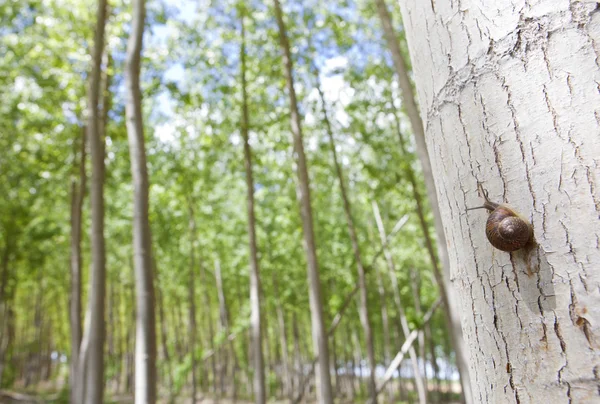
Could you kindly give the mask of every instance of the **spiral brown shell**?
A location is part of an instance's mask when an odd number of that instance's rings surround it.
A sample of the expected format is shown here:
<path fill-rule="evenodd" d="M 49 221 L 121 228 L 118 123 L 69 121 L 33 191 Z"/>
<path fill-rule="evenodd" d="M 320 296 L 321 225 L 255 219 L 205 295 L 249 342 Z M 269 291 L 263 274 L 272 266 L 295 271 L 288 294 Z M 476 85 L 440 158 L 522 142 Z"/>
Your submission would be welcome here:
<path fill-rule="evenodd" d="M 532 230 L 531 226 L 527 221 L 520 217 L 510 209 L 504 206 L 499 206 L 490 213 L 486 225 L 486 234 L 489 241 L 494 247 L 506 252 L 511 252 L 522 248 L 530 242 L 532 235 Z"/>

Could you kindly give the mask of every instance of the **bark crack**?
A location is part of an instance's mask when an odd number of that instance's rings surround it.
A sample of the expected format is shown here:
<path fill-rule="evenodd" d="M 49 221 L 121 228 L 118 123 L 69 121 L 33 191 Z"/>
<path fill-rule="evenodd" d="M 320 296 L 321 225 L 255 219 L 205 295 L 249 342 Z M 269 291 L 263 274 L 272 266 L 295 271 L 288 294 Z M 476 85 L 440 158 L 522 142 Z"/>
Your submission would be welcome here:
<path fill-rule="evenodd" d="M 587 18 L 586 24 L 594 10 L 589 10 L 589 6 L 583 13 L 583 17 L 577 19 L 571 18 L 571 22 L 567 24 L 562 23 L 551 25 L 551 21 L 564 21 L 566 11 L 561 11 L 544 15 L 534 18 L 521 18 L 512 31 L 508 34 L 496 41 L 491 40 L 488 49 L 473 57 L 469 56 L 468 62 L 463 67 L 453 71 L 449 76 L 445 83 L 433 96 L 430 104 L 427 109 L 427 123 L 439 113 L 441 107 L 448 103 L 455 103 L 456 95 L 462 91 L 466 86 L 476 82 L 478 78 L 488 73 L 493 73 L 497 70 L 499 63 L 508 57 L 524 59 L 520 56 L 534 48 L 547 46 L 550 37 L 553 33 L 570 29 L 580 29 L 581 22 L 581 18 Z M 596 62 L 600 67 L 600 50 L 588 33 L 589 38 L 592 43 L 597 56 Z M 430 53 L 431 55 L 431 45 L 427 37 Z"/>
<path fill-rule="evenodd" d="M 588 165 L 586 168 L 586 178 L 589 186 L 590 194 L 592 198 L 595 208 L 596 212 L 599 214 L 598 216 L 600 219 L 600 201 L 596 195 L 596 188 L 595 179 L 593 178 L 593 174 L 591 169 Z"/>
<path fill-rule="evenodd" d="M 458 103 L 457 108 L 459 121 L 462 127 L 465 138 L 467 149 L 469 160 L 469 165 L 471 169 L 471 172 L 477 181 L 479 182 L 478 177 L 475 173 L 475 170 L 473 166 L 473 162 L 474 160 L 478 162 L 478 173 L 480 166 L 478 160 L 472 158 L 472 151 L 468 135 L 468 132 L 463 118 L 461 105 Z"/>
<path fill-rule="evenodd" d="M 543 88 L 543 92 L 548 110 L 551 114 L 555 133 L 560 137 L 560 133 L 561 133 L 559 126 L 558 119 L 558 115 L 555 109 L 552 105 L 550 99 L 550 97 L 548 93 L 548 89 L 546 85 L 544 85 Z"/>
<path fill-rule="evenodd" d="M 498 335 L 499 335 L 503 342 L 507 363 L 507 368 L 509 375 L 509 385 L 511 388 L 515 397 L 515 399 L 518 404 L 520 403 L 520 399 L 518 390 L 515 384 L 513 374 L 510 356 L 508 347 L 509 345 L 507 339 L 502 330 L 502 327 L 498 327 L 498 316 L 497 309 L 495 304 L 496 300 L 495 292 L 494 288 L 491 289 L 492 295 L 492 307 L 494 318 L 494 326 Z M 506 277 L 506 284 L 509 291 L 511 290 L 508 284 L 508 280 Z M 520 319 L 518 315 L 518 308 L 517 310 L 517 316 L 520 324 Z"/>
<path fill-rule="evenodd" d="M 531 169 L 530 164 L 526 156 L 524 144 L 521 137 L 521 132 L 519 123 L 517 117 L 517 110 L 512 100 L 512 93 L 509 86 L 506 82 L 505 78 L 495 77 L 502 81 L 502 88 L 506 91 L 507 95 L 507 103 L 511 113 L 516 141 L 518 143 L 521 154 L 522 160 L 525 166 L 525 176 L 527 180 L 528 188 L 532 198 L 533 209 L 537 209 L 537 200 L 535 192 L 533 188 L 531 177 Z"/>
<path fill-rule="evenodd" d="M 565 360 L 564 363 L 559 370 L 557 375 L 557 379 L 559 384 L 565 384 L 567 388 L 566 393 L 567 398 L 569 403 L 573 402 L 572 401 L 571 392 L 571 384 L 567 381 L 563 379 L 563 372 L 568 368 L 568 362 L 566 352 L 566 343 L 564 339 L 561 331 L 559 322 L 555 311 L 554 314 L 554 330 L 560 344 L 561 350 Z"/>

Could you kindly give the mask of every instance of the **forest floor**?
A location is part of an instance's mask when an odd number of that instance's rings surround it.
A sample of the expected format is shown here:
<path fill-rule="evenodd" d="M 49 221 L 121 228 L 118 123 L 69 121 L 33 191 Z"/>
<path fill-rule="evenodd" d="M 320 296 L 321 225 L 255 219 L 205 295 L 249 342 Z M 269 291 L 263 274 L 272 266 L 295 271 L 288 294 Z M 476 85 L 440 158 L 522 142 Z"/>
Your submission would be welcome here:
<path fill-rule="evenodd" d="M 46 404 L 63 403 L 58 394 L 47 396 L 43 398 L 36 396 L 12 391 L 0 390 L 0 404 Z M 215 399 L 206 397 L 203 397 L 196 400 L 195 404 L 253 404 L 253 401 L 238 400 L 234 401 L 226 398 Z M 133 398 L 129 395 L 123 396 L 114 396 L 110 398 L 109 403 L 118 404 L 126 404 L 133 403 Z M 275 400 L 267 402 L 270 404 L 281 404 L 288 403 L 288 400 Z M 178 399 L 176 404 L 192 404 L 191 400 Z M 351 404 L 350 400 L 341 400 L 335 402 L 338 404 Z M 159 400 L 158 404 L 168 404 L 169 400 Z M 458 404 L 458 402 L 447 402 L 444 404 Z"/>
<path fill-rule="evenodd" d="M 5 390 L 0 390 L 0 404 L 61 404 L 68 403 L 68 392 L 64 389 L 60 392 L 56 391 L 61 390 L 59 386 L 53 383 L 42 383 L 29 390 L 25 389 Z M 192 392 L 182 391 L 174 401 L 163 395 L 157 402 L 157 404 L 253 404 L 253 402 L 246 399 L 217 398 L 210 394 L 199 394 L 194 402 L 189 398 L 185 398 Z M 429 403 L 436 404 L 442 402 L 446 404 L 459 404 L 453 401 L 458 397 L 458 392 L 461 386 L 456 382 L 452 382 L 441 386 L 441 390 L 446 393 L 445 401 L 432 400 L 430 399 Z M 134 402 L 131 394 L 109 395 L 104 402 L 112 404 L 131 404 Z M 350 404 L 354 402 L 364 402 L 365 398 L 357 398 L 353 401 L 350 397 L 350 392 L 345 398 L 343 393 L 335 401 L 336 404 Z M 280 399 L 278 400 L 270 400 L 268 404 L 288 404 L 289 400 Z M 381 402 L 388 402 L 386 393 L 382 393 L 381 398 Z M 400 391 L 398 386 L 393 386 L 390 384 L 391 391 Z M 414 386 L 410 385 L 406 386 L 414 395 Z M 303 401 L 303 404 L 314 404 L 310 399 Z M 396 401 L 396 404 L 404 403 L 407 401 Z"/>

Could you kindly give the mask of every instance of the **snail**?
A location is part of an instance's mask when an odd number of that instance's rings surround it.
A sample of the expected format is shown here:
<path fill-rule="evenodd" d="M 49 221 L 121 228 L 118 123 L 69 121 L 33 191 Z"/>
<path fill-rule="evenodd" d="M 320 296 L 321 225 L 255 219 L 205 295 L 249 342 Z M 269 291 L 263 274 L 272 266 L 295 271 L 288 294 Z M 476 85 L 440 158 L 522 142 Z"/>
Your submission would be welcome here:
<path fill-rule="evenodd" d="M 485 199 L 483 206 L 466 209 L 469 210 L 484 208 L 491 212 L 486 223 L 486 235 L 490 243 L 496 248 L 506 252 L 510 252 L 518 250 L 526 246 L 532 240 L 533 234 L 533 230 L 531 224 L 508 206 L 490 201 L 488 194 L 481 186 L 479 186 Z"/>

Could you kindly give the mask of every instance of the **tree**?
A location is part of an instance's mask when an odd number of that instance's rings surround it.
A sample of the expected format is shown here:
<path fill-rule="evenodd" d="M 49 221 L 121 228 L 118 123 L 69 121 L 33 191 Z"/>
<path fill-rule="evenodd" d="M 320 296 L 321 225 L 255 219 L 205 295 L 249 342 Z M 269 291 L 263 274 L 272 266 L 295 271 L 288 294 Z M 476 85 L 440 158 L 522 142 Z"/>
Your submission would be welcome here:
<path fill-rule="evenodd" d="M 262 344 L 261 321 L 260 282 L 260 269 L 258 259 L 258 250 L 256 236 L 256 222 L 254 208 L 254 184 L 252 164 L 252 153 L 249 142 L 249 121 L 246 79 L 246 56 L 244 10 L 242 12 L 241 19 L 241 46 L 240 50 L 241 72 L 242 107 L 242 116 L 241 129 L 244 147 L 244 163 L 246 175 L 247 195 L 248 227 L 250 254 L 250 295 L 251 317 L 251 327 L 254 368 L 254 385 L 255 403 L 264 404 L 266 400 L 264 362 Z"/>
<path fill-rule="evenodd" d="M 600 38 L 600 19 L 596 4 L 563 0 L 549 3 L 544 9 L 529 3 L 517 8 L 507 0 L 480 9 L 464 2 L 439 8 L 435 3 L 412 0 L 401 3 L 430 158 L 437 188 L 444 228 L 452 247 L 449 252 L 451 278 L 460 296 L 463 329 L 470 352 L 471 375 L 474 397 L 481 402 L 525 403 L 542 402 L 590 402 L 598 398 L 597 377 L 600 361 L 596 354 L 599 313 L 598 279 L 590 275 L 600 262 L 600 251 L 592 240 L 599 240 L 598 222 L 600 209 L 595 158 L 600 152 L 597 106 L 600 100 L 596 85 L 600 77 L 595 44 Z M 465 208 L 480 205 L 484 192 L 489 193 L 490 199 L 509 204 L 533 225 L 534 241 L 524 249 L 510 253 L 493 249 L 484 235 L 486 215 L 479 211 L 465 212 Z M 486 16 L 493 12 L 493 21 Z"/>
<path fill-rule="evenodd" d="M 320 278 L 313 225 L 313 219 L 310 192 L 310 183 L 304 147 L 301 120 L 294 86 L 293 71 L 293 63 L 282 12 L 279 0 L 274 0 L 274 7 L 279 31 L 280 45 L 283 56 L 284 68 L 290 105 L 291 125 L 298 178 L 297 193 L 300 205 L 305 250 L 308 267 L 310 309 L 311 313 L 313 348 L 318 357 L 318 367 L 316 373 L 317 398 L 321 404 L 331 404 L 333 400 L 330 376 L 328 341 L 323 315 Z"/>
<path fill-rule="evenodd" d="M 92 67 L 89 79 L 88 102 L 88 138 L 92 167 L 90 196 L 91 204 L 91 249 L 92 263 L 86 321 L 79 357 L 79 372 L 83 382 L 79 385 L 81 389 L 83 400 L 86 404 L 99 404 L 103 403 L 104 381 L 104 356 L 105 322 L 106 258 L 104 232 L 104 178 L 105 174 L 103 137 L 101 136 L 99 107 L 101 82 L 101 66 L 104 44 L 107 4 L 106 0 L 98 0 L 96 28 L 92 56 Z"/>
<path fill-rule="evenodd" d="M 71 271 L 70 308 L 69 313 L 70 317 L 71 337 L 71 354 L 69 379 L 70 385 L 70 397 L 72 404 L 79 400 L 78 392 L 77 380 L 79 357 L 79 348 L 80 350 L 82 328 L 81 323 L 82 257 L 81 244 L 82 218 L 83 204 L 86 186 L 86 171 L 85 167 L 86 157 L 86 128 L 84 127 L 80 136 L 79 166 L 74 165 L 78 173 L 78 179 L 73 178 L 71 184 L 71 248 L 70 265 Z M 76 146 L 74 149 L 74 161 L 76 154 Z"/>
<path fill-rule="evenodd" d="M 441 296 L 444 302 L 447 326 L 449 330 L 453 347 L 456 353 L 457 364 L 461 377 L 462 392 L 466 403 L 472 403 L 472 397 L 464 341 L 457 313 L 458 304 L 452 284 L 449 270 L 449 266 L 447 242 L 442 222 L 431 163 L 424 134 L 423 123 L 418 111 L 412 85 L 409 78 L 407 67 L 401 52 L 399 42 L 392 25 L 391 18 L 384 0 L 375 0 L 387 43 L 390 49 L 401 93 L 404 108 L 409 119 L 414 136 L 416 149 L 420 161 L 434 222 L 437 238 L 437 249 L 441 263 L 441 270 L 439 267 L 435 250 L 428 228 L 424 222 L 420 195 L 415 192 L 415 200 L 417 204 L 417 209 L 424 235 L 425 241 Z"/>
<path fill-rule="evenodd" d="M 152 245 L 149 217 L 149 189 L 141 102 L 142 98 L 140 87 L 140 64 L 145 16 L 145 0 L 134 0 L 133 5 L 133 13 L 131 33 L 128 41 L 125 72 L 126 96 L 126 114 L 132 177 L 134 186 L 134 220 L 133 225 L 134 265 L 136 292 L 135 384 L 135 402 L 153 404 L 156 400 L 156 342 L 155 305 L 153 278 Z"/>
<path fill-rule="evenodd" d="M 376 380 L 376 364 L 374 348 L 372 328 L 368 306 L 368 289 L 366 279 L 366 273 L 362 257 L 352 211 L 350 200 L 347 192 L 343 170 L 340 164 L 337 154 L 333 131 L 328 117 L 326 101 L 320 84 L 319 71 L 315 67 L 315 73 L 317 82 L 316 87 L 322 106 L 323 121 L 325 125 L 333 160 L 336 175 L 339 183 L 343 204 L 344 211 L 358 273 L 358 287 L 360 294 L 360 301 L 359 312 L 361 324 L 363 329 L 367 354 L 369 365 L 369 379 L 368 383 L 370 400 L 373 404 L 377 403 Z"/>

